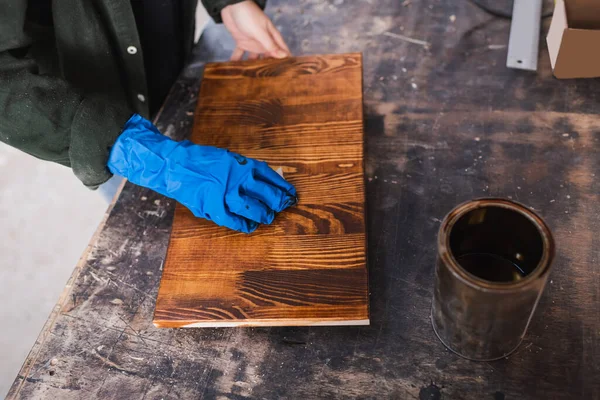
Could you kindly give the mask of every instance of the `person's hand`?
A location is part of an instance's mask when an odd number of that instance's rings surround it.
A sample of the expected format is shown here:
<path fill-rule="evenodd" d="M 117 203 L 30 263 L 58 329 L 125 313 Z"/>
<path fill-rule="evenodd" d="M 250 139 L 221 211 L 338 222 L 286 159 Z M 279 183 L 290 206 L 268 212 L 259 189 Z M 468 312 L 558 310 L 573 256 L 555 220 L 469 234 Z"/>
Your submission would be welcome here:
<path fill-rule="evenodd" d="M 236 42 L 236 46 L 231 57 L 232 61 L 242 60 L 244 52 L 248 52 L 248 59 L 255 59 L 260 56 L 278 58 L 283 58 L 290 56 L 290 52 L 280 33 L 263 11 L 251 0 L 247 0 L 242 2 L 225 7 L 221 12 L 221 16 L 224 24 L 233 37 Z"/>
<path fill-rule="evenodd" d="M 281 211 L 297 202 L 295 188 L 263 162 L 248 158 L 216 147 L 196 145 L 189 141 L 176 142 L 161 134 L 151 122 L 136 114 L 126 123 L 124 129 L 111 150 L 107 167 L 112 173 L 124 176 L 131 182 L 154 190 L 178 201 L 189 209 L 196 216 L 210 220 L 221 226 L 247 233 L 256 230 L 259 224 L 270 224 L 275 217 L 275 213 Z"/>

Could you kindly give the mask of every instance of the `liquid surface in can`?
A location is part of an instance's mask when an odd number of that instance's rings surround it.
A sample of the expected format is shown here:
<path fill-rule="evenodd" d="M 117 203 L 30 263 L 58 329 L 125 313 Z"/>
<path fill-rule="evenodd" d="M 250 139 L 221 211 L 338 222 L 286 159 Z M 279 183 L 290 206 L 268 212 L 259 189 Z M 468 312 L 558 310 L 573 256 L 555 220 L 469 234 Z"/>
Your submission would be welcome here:
<path fill-rule="evenodd" d="M 526 274 L 524 270 L 516 263 L 510 260 L 498 255 L 490 253 L 468 253 L 456 258 L 463 269 L 479 278 L 493 282 L 513 282 L 522 279 Z"/>

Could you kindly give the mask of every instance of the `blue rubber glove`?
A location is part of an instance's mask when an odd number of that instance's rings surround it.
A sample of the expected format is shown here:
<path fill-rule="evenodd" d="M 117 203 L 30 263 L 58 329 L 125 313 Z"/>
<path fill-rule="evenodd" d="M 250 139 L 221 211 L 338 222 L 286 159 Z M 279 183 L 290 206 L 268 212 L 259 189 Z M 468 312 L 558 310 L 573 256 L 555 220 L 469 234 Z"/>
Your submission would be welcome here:
<path fill-rule="evenodd" d="M 108 167 L 111 172 L 126 177 L 130 182 L 149 188 L 178 201 L 191 210 L 195 216 L 210 220 L 221 226 L 247 233 L 254 231 L 261 224 L 269 224 L 274 220 L 275 214 L 297 202 L 295 188 L 263 162 L 248 158 L 216 147 L 196 145 L 189 141 L 176 142 L 161 134 L 153 124 L 136 113 L 127 122 L 122 133 L 116 141 L 109 156 Z"/>

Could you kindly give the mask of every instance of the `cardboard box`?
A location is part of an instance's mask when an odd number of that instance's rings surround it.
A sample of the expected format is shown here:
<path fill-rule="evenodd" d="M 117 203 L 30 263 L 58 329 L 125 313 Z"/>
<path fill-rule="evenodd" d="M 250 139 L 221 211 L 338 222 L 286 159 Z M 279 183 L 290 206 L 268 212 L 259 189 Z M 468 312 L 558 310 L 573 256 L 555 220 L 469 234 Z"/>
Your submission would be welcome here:
<path fill-rule="evenodd" d="M 600 77 L 600 0 L 556 0 L 551 25 L 547 37 L 547 43 L 555 77 L 562 79 Z"/>

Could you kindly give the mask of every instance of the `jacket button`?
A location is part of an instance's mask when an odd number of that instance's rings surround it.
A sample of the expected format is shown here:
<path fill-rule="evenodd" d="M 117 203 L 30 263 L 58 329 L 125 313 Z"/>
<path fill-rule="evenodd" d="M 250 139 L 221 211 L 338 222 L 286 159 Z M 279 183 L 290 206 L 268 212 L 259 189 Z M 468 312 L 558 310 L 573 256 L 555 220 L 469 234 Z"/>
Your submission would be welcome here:
<path fill-rule="evenodd" d="M 132 55 L 137 53 L 137 48 L 134 46 L 130 46 L 127 48 L 127 52 Z"/>
<path fill-rule="evenodd" d="M 139 101 L 144 102 L 145 102 L 145 96 L 142 94 L 138 94 L 137 97 Z"/>

